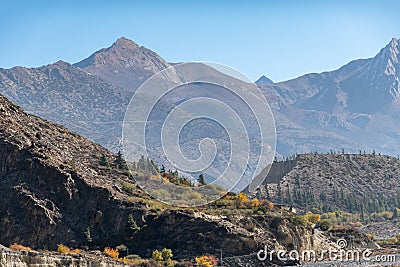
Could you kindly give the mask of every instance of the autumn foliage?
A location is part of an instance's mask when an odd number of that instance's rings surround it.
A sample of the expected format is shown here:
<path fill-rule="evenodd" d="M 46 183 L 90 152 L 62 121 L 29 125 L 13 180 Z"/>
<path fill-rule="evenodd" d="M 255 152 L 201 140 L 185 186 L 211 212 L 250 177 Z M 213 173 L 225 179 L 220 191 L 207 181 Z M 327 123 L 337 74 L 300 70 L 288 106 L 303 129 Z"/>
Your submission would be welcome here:
<path fill-rule="evenodd" d="M 217 266 L 218 262 L 218 260 L 215 256 L 211 255 L 204 255 L 206 256 L 197 257 L 195 258 L 196 264 L 196 266 L 205 267 L 210 267 Z"/>
<path fill-rule="evenodd" d="M 62 254 L 76 254 L 81 252 L 81 250 L 79 249 L 71 249 L 68 247 L 62 244 L 59 244 L 57 247 L 57 251 Z"/>
<path fill-rule="evenodd" d="M 118 250 L 107 247 L 105 248 L 104 249 L 104 253 L 110 257 L 114 259 L 118 259 L 119 254 Z"/>
<path fill-rule="evenodd" d="M 311 212 L 307 212 L 304 216 L 307 221 L 312 224 L 314 224 L 319 221 L 321 220 L 321 215 L 319 214 L 315 214 Z"/>
<path fill-rule="evenodd" d="M 10 248 L 10 249 L 15 250 L 27 251 L 34 252 L 34 250 L 32 248 L 28 247 L 26 247 L 22 245 L 15 243 L 11 245 Z"/>
<path fill-rule="evenodd" d="M 256 208 L 260 206 L 260 201 L 256 198 L 254 198 L 251 202 L 251 208 Z"/>

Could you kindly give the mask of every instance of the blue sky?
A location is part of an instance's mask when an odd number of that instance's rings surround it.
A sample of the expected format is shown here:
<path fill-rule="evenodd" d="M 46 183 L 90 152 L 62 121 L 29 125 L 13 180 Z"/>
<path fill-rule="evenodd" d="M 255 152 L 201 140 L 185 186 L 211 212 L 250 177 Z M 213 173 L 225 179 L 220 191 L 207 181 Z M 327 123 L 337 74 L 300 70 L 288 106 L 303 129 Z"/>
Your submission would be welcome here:
<path fill-rule="evenodd" d="M 16 1 L 0 0 L 0 34 L 1 38 L 0 67 L 7 68 L 18 65 L 35 67 L 61 60 L 74 63 L 88 56 L 95 51 L 110 46 L 119 36 L 124 36 L 155 51 L 168 61 L 176 62 L 189 61 L 212 61 L 226 64 L 237 69 L 254 80 L 264 74 L 275 81 L 287 80 L 310 72 L 319 72 L 335 69 L 354 59 L 372 57 L 394 37 L 400 38 L 399 17 L 397 13 L 400 8 L 400 1 L 284 1 L 182 1 L 172 0 L 164 1 Z"/>

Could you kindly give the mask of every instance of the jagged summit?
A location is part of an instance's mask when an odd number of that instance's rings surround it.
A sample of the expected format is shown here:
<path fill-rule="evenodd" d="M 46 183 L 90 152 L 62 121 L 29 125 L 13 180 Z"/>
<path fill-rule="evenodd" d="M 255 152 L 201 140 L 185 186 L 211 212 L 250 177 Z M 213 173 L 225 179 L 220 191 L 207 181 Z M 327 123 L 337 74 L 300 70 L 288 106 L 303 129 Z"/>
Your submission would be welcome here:
<path fill-rule="evenodd" d="M 110 47 L 101 49 L 85 59 L 73 65 L 78 67 L 91 74 L 96 75 L 114 85 L 130 91 L 135 91 L 148 77 L 171 65 L 167 62 L 156 53 L 124 37 L 121 37 L 114 42 Z"/>
<path fill-rule="evenodd" d="M 138 49 L 140 46 L 136 43 L 131 40 L 124 37 L 120 37 L 113 43 L 111 47 L 124 48 L 131 48 Z"/>
<path fill-rule="evenodd" d="M 263 85 L 267 85 L 275 83 L 270 79 L 264 75 L 262 75 L 256 82 L 255 80 L 255 84 Z"/>
<path fill-rule="evenodd" d="M 396 38 L 392 38 L 392 39 L 389 44 L 391 45 L 389 46 L 397 46 L 399 42 L 399 39 Z"/>
<path fill-rule="evenodd" d="M 394 63 L 398 63 L 399 61 L 399 39 L 393 38 L 389 44 L 388 47 L 389 45 L 390 58 L 393 62 Z"/>
<path fill-rule="evenodd" d="M 383 69 L 386 75 L 391 75 L 395 74 L 395 70 L 394 66 L 398 64 L 399 62 L 399 39 L 393 38 L 392 39 L 385 47 L 381 49 L 377 55 L 373 58 L 372 57 L 370 65 Z"/>

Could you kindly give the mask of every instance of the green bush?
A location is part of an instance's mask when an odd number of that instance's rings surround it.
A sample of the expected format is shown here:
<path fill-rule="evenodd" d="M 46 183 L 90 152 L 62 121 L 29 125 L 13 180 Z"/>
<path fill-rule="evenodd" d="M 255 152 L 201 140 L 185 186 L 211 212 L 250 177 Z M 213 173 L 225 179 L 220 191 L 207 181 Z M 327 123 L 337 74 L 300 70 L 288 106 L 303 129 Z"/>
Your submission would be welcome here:
<path fill-rule="evenodd" d="M 301 225 L 305 227 L 308 225 L 308 221 L 302 216 L 294 216 L 293 221 L 296 223 Z"/>
<path fill-rule="evenodd" d="M 156 261 L 157 262 L 161 262 L 163 260 L 162 253 L 160 251 L 156 250 L 154 250 L 152 254 L 152 259 Z"/>
<path fill-rule="evenodd" d="M 329 221 L 325 220 L 321 220 L 323 221 L 319 221 L 317 224 L 317 227 L 323 231 L 325 231 L 329 230 L 329 227 L 330 229 L 332 225 Z"/>
<path fill-rule="evenodd" d="M 127 182 L 123 183 L 122 188 L 122 190 L 131 195 L 133 195 L 136 191 L 137 189 L 135 185 L 134 184 L 126 183 Z"/>
<path fill-rule="evenodd" d="M 164 261 L 168 261 L 172 259 L 173 256 L 172 251 L 171 249 L 164 248 L 161 253 L 162 253 L 162 257 Z"/>
<path fill-rule="evenodd" d="M 128 219 L 128 226 L 129 230 L 133 233 L 135 233 L 140 230 L 140 228 L 137 224 L 137 223 L 132 214 L 129 214 Z"/>

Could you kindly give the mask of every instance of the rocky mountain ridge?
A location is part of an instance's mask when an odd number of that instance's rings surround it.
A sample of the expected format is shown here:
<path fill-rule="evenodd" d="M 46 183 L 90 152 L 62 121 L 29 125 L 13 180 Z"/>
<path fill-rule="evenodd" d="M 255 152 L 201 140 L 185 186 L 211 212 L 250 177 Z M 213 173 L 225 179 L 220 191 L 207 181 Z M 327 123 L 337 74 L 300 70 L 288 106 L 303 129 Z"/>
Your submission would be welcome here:
<path fill-rule="evenodd" d="M 397 141 L 400 135 L 398 113 L 400 109 L 398 104 L 399 86 L 399 56 L 398 39 L 394 39 L 373 58 L 355 60 L 336 70 L 328 72 L 307 74 L 292 80 L 272 84 L 268 78 L 261 77 L 257 82 L 269 102 L 275 117 L 278 141 L 277 149 L 279 154 L 284 155 L 306 152 L 338 150 L 343 148 L 348 152 L 374 149 L 382 153 L 395 155 L 400 148 Z M 116 152 L 120 150 L 121 126 L 126 107 L 136 88 L 151 75 L 171 65 L 154 52 L 122 37 L 110 47 L 99 50 L 87 58 L 73 65 L 61 62 L 35 69 L 17 67 L 10 69 L 0 69 L 0 92 L 31 113 L 64 125 Z"/>
<path fill-rule="evenodd" d="M 336 70 L 328 72 L 307 74 L 291 80 L 269 85 L 260 85 L 271 105 L 276 119 L 278 134 L 278 151 L 283 151 L 287 154 L 299 152 L 311 152 L 318 151 L 327 152 L 331 149 L 343 149 L 354 154 L 359 150 L 376 150 L 387 154 L 396 155 L 399 148 L 398 139 L 400 135 L 398 114 L 399 110 L 398 98 L 400 87 L 400 72 L 398 39 L 393 38 L 375 57 L 353 61 Z"/>
<path fill-rule="evenodd" d="M 111 85 L 96 76 L 91 75 L 72 65 L 61 60 L 56 63 L 38 68 L 32 68 L 16 67 L 8 70 L 0 69 L 0 91 L 16 104 L 20 105 L 28 112 L 63 125 L 114 151 L 118 151 L 118 144 L 121 137 L 121 130 L 124 113 L 132 94 L 125 90 Z"/>

